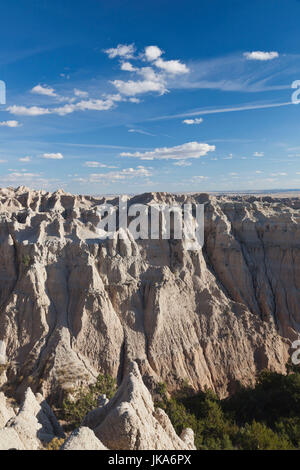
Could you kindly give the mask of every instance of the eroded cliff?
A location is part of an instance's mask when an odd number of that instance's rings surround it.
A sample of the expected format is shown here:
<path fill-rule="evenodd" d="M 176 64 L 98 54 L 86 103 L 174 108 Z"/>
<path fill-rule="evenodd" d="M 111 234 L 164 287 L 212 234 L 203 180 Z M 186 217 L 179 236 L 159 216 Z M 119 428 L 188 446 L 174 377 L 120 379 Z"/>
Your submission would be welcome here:
<path fill-rule="evenodd" d="M 56 397 L 75 386 L 94 380 L 99 373 L 109 373 L 121 380 L 131 359 L 137 362 L 147 385 L 163 380 L 172 391 L 187 380 L 195 389 L 210 387 L 224 397 L 234 390 L 237 382 L 252 383 L 257 371 L 267 367 L 283 373 L 288 359 L 290 342 L 297 337 L 300 326 L 300 232 L 299 227 L 300 203 L 298 199 L 273 199 L 269 197 L 218 197 L 201 194 L 191 196 L 160 193 L 145 194 L 131 198 L 128 203 L 177 202 L 205 203 L 205 242 L 203 250 L 188 251 L 181 240 L 135 240 L 129 235 L 127 239 L 99 240 L 96 229 L 99 218 L 95 210 L 106 199 L 87 196 L 75 196 L 59 191 L 53 194 L 21 187 L 16 190 L 10 188 L 0 190 L 0 340 L 5 342 L 8 361 L 7 377 L 21 395 L 28 386 L 45 396 Z M 116 197 L 108 202 L 118 204 Z"/>

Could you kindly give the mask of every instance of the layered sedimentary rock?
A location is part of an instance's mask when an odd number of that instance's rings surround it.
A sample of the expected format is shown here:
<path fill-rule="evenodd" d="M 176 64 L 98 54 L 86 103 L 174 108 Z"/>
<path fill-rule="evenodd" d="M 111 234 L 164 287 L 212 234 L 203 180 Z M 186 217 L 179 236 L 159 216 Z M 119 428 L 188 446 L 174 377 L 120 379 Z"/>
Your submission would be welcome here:
<path fill-rule="evenodd" d="M 297 337 L 300 326 L 300 235 L 299 226 L 300 204 L 298 199 L 278 199 L 251 196 L 221 197 L 202 195 L 171 195 L 163 193 L 146 194 L 129 198 L 128 203 L 205 203 L 205 242 L 202 250 L 188 251 L 181 240 L 136 240 L 129 234 L 127 239 L 100 240 L 97 230 L 98 219 L 97 208 L 106 201 L 116 205 L 119 200 L 70 195 L 61 191 L 54 193 L 35 191 L 23 187 L 16 189 L 0 189 L 0 339 L 6 346 L 8 380 L 22 396 L 28 386 L 53 400 L 75 387 L 95 380 L 99 373 L 109 373 L 121 381 L 131 360 L 137 360 L 145 382 L 150 385 L 164 380 L 170 390 L 179 388 L 184 380 L 196 389 L 208 387 L 223 396 L 234 391 L 237 382 L 248 383 L 253 381 L 257 372 L 266 367 L 283 372 L 289 356 L 290 341 Z"/>
<path fill-rule="evenodd" d="M 84 419 L 83 424 L 94 430 L 96 436 L 104 445 L 113 450 L 195 450 L 193 430 L 189 429 L 183 431 L 181 438 L 178 437 L 166 413 L 161 409 L 155 409 L 152 398 L 150 393 L 144 384 L 136 362 L 132 362 L 129 366 L 129 370 L 120 387 L 114 397 L 106 404 L 97 409 L 90 412 Z"/>

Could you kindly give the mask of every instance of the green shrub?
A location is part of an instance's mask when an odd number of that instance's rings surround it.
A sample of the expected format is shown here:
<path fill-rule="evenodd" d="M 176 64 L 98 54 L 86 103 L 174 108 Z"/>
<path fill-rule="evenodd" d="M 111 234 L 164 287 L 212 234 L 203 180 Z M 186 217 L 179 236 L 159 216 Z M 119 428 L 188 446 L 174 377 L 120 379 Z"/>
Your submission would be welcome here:
<path fill-rule="evenodd" d="M 29 267 L 30 266 L 32 261 L 30 256 L 28 255 L 24 255 L 23 258 L 23 264 L 25 267 Z"/>
<path fill-rule="evenodd" d="M 58 438 L 56 437 L 52 439 L 52 441 L 47 444 L 45 450 L 52 451 L 56 451 L 60 450 L 61 447 L 64 443 L 65 439 L 61 438 Z"/>
<path fill-rule="evenodd" d="M 293 447 L 288 439 L 281 435 L 277 434 L 265 425 L 265 424 L 254 421 L 252 424 L 246 424 L 245 428 L 240 431 L 238 438 L 238 445 L 240 449 L 247 450 L 286 450 L 293 449 Z"/>
<path fill-rule="evenodd" d="M 202 391 L 196 394 L 186 387 L 169 399 L 165 387 L 161 386 L 160 399 L 155 405 L 165 409 L 178 435 L 185 427 L 190 427 L 194 430 L 196 448 L 201 449 L 217 450 L 221 449 L 264 450 L 276 449 L 280 450 L 300 448 L 300 373 L 299 368 L 293 368 L 288 375 L 284 375 L 268 371 L 264 371 L 259 374 L 255 387 L 241 387 L 236 394 L 227 399 L 221 400 L 211 391 Z"/>
<path fill-rule="evenodd" d="M 74 429 L 80 425 L 86 414 L 97 407 L 97 400 L 99 395 L 105 394 L 109 400 L 114 394 L 116 390 L 116 381 L 110 375 L 99 375 L 95 384 L 90 385 L 88 388 L 81 388 L 73 393 L 73 399 L 67 398 L 63 401 L 62 410 L 63 419 L 68 423 L 70 429 Z"/>
<path fill-rule="evenodd" d="M 258 422 L 265 422 L 269 427 L 273 428 L 276 422 L 282 418 L 287 418 L 300 415 L 300 373 L 298 372 L 285 375 L 268 371 L 264 371 L 258 376 L 257 385 L 253 388 L 243 388 L 237 393 L 223 402 L 223 409 L 227 411 L 231 411 L 239 424 L 252 423 L 254 420 Z"/>
<path fill-rule="evenodd" d="M 178 435 L 180 435 L 183 429 L 188 427 L 192 428 L 195 434 L 195 444 L 198 450 L 230 450 L 234 449 L 247 450 L 273 450 L 300 449 L 300 369 L 294 369 L 287 375 L 266 371 L 259 374 L 255 387 L 241 387 L 237 393 L 229 398 L 221 400 L 210 390 L 194 393 L 187 384 L 173 396 L 169 396 L 165 383 L 160 383 L 157 388 L 158 398 L 154 405 L 163 409 L 169 417 Z M 116 383 L 113 377 L 100 375 L 95 384 L 90 386 L 86 389 L 78 389 L 73 400 L 67 398 L 63 403 L 63 417 L 71 429 L 78 427 L 87 413 L 97 407 L 97 399 L 100 394 L 106 394 L 108 398 L 112 397 L 116 389 Z"/>
<path fill-rule="evenodd" d="M 176 432 L 180 435 L 183 429 L 189 427 L 193 429 L 195 436 L 195 444 L 198 449 L 208 449 L 212 450 L 221 449 L 232 449 L 233 445 L 230 437 L 237 432 L 238 428 L 226 418 L 220 406 L 218 398 L 210 391 L 206 392 L 201 392 L 197 395 L 187 396 L 186 394 L 191 392 L 190 386 L 183 389 L 170 399 L 166 399 L 166 393 L 162 394 L 161 400 L 156 402 L 156 405 L 165 410 L 169 417 L 173 425 Z"/>

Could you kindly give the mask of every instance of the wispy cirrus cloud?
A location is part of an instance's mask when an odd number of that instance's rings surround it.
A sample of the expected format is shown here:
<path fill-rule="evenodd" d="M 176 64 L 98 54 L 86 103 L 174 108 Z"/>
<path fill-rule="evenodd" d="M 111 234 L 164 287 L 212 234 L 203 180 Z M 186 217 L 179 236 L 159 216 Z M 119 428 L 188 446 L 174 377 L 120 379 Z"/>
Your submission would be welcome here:
<path fill-rule="evenodd" d="M 253 93 L 288 89 L 296 71 L 300 71 L 300 59 L 299 55 L 286 54 L 278 57 L 276 60 L 255 60 L 247 59 L 244 55 L 239 53 L 226 56 L 215 57 L 207 60 L 194 60 L 187 63 L 190 73 L 176 78 L 176 76 L 169 80 L 168 85 L 168 89 L 215 89 L 224 91 L 249 92 Z"/>
<path fill-rule="evenodd" d="M 155 136 L 156 135 L 149 132 L 145 131 L 141 129 L 132 128 L 127 130 L 129 131 L 127 132 L 132 133 L 137 133 L 143 135 L 151 136 Z"/>
<path fill-rule="evenodd" d="M 294 104 L 290 101 L 286 102 L 272 103 L 266 103 L 244 104 L 240 106 L 227 107 L 219 108 L 220 107 L 194 110 L 189 111 L 181 113 L 170 115 L 159 116 L 148 119 L 145 121 L 156 121 L 182 118 L 192 116 L 213 114 L 234 112 L 252 110 L 273 108 L 286 106 Z"/>
<path fill-rule="evenodd" d="M 100 162 L 96 161 L 88 161 L 84 163 L 84 167 L 85 166 L 89 168 L 107 168 L 112 169 L 117 168 L 116 166 L 104 164 Z"/>
<path fill-rule="evenodd" d="M 41 158 L 45 159 L 49 159 L 60 160 L 64 158 L 62 154 L 60 153 L 45 153 L 41 155 Z"/>
<path fill-rule="evenodd" d="M 121 170 L 104 173 L 93 173 L 85 177 L 75 177 L 74 181 L 81 183 L 103 183 L 101 184 L 120 183 L 125 182 L 132 179 L 139 178 L 149 178 L 152 174 L 151 168 L 147 168 L 140 165 L 135 168 L 129 167 L 131 168 L 125 168 Z"/>

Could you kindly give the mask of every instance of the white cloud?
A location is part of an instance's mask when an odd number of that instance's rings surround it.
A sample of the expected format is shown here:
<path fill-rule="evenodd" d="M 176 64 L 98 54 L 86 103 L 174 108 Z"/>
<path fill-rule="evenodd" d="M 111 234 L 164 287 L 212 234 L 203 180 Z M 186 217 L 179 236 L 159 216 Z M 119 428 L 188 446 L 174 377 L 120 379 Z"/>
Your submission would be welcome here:
<path fill-rule="evenodd" d="M 188 125 L 190 125 L 199 124 L 203 122 L 203 118 L 197 118 L 193 119 L 187 119 L 183 120 L 183 124 L 184 123 Z"/>
<path fill-rule="evenodd" d="M 184 144 L 168 148 L 169 147 L 157 148 L 152 151 L 148 151 L 143 153 L 139 152 L 132 153 L 124 152 L 120 154 L 123 157 L 130 157 L 139 158 L 143 160 L 164 159 L 183 160 L 193 158 L 198 158 L 205 155 L 209 152 L 215 150 L 215 146 L 204 143 L 194 142 L 189 142 Z"/>
<path fill-rule="evenodd" d="M 189 70 L 187 66 L 179 61 L 180 60 L 171 60 L 165 61 L 161 58 L 160 58 L 155 61 L 156 68 L 157 67 L 161 69 L 162 69 L 168 73 L 175 75 L 180 74 L 185 74 L 189 72 Z"/>
<path fill-rule="evenodd" d="M 76 111 L 84 111 L 88 110 L 97 111 L 102 111 L 111 109 L 114 105 L 115 99 L 109 98 L 104 100 L 100 99 L 92 100 L 83 100 L 77 103 L 71 104 L 67 104 L 63 106 L 54 109 L 53 112 L 62 116 L 72 113 Z"/>
<path fill-rule="evenodd" d="M 143 166 L 138 166 L 135 168 L 126 168 L 119 171 L 113 171 L 106 173 L 93 173 L 88 176 L 88 178 L 77 178 L 73 179 L 82 183 L 96 183 L 100 182 L 106 184 L 116 182 L 124 182 L 129 179 L 138 178 L 147 178 L 152 175 L 151 171 Z"/>
<path fill-rule="evenodd" d="M 126 96 L 134 96 L 140 94 L 151 92 L 157 92 L 163 94 L 167 92 L 166 84 L 163 75 L 155 72 L 152 67 L 144 67 L 135 70 L 137 74 L 142 76 L 144 80 L 128 80 L 130 81 L 116 80 L 112 81 L 112 83 L 117 89 L 120 93 Z"/>
<path fill-rule="evenodd" d="M 20 178 L 29 179 L 40 177 L 42 175 L 35 173 L 22 172 L 24 171 L 20 172 L 13 172 L 8 175 L 7 175 L 6 179 L 9 181 L 13 182 L 19 180 Z"/>
<path fill-rule="evenodd" d="M 167 92 L 167 90 L 164 83 L 159 81 L 147 80 L 141 80 L 137 81 L 129 80 L 131 81 L 114 80 L 112 83 L 118 90 L 121 93 L 127 96 L 134 96 L 140 94 L 151 92 L 157 92 L 163 94 Z"/>
<path fill-rule="evenodd" d="M 26 156 L 26 157 L 19 158 L 19 161 L 22 162 L 30 162 L 31 161 L 31 157 L 30 156 Z"/>
<path fill-rule="evenodd" d="M 272 177 L 283 176 L 287 176 L 287 173 L 283 172 L 280 172 L 276 173 L 272 173 L 271 175 Z"/>
<path fill-rule="evenodd" d="M 128 132 L 132 133 L 136 133 L 144 135 L 153 136 L 155 136 L 155 134 L 150 133 L 146 131 L 139 129 L 132 129 L 134 128 L 128 130 Z"/>
<path fill-rule="evenodd" d="M 8 127 L 13 128 L 20 127 L 20 123 L 18 121 L 14 120 L 8 120 L 10 121 L 6 121 L 0 122 L 0 126 Z"/>
<path fill-rule="evenodd" d="M 6 175 L 2 175 L 1 180 L 1 186 L 13 185 L 17 186 L 26 184 L 28 186 L 38 189 L 44 188 L 49 190 L 49 184 L 54 190 L 63 186 L 64 182 L 57 179 L 52 179 L 48 177 L 46 179 L 43 174 L 37 173 L 31 173 L 24 169 L 22 170 L 8 170 L 12 172 Z"/>
<path fill-rule="evenodd" d="M 88 92 L 80 90 L 75 88 L 74 91 L 74 95 L 77 97 L 84 98 L 88 97 Z"/>
<path fill-rule="evenodd" d="M 110 109 L 112 107 L 115 100 L 113 99 L 108 99 L 104 100 L 100 99 L 96 99 L 94 100 L 81 101 L 78 103 L 76 103 L 75 108 L 82 111 L 87 110 L 95 110 L 99 111 L 106 110 Z"/>
<path fill-rule="evenodd" d="M 160 57 L 164 52 L 160 48 L 156 46 L 149 46 L 145 48 L 144 56 L 146 60 L 150 62 L 154 62 L 155 66 L 163 70 L 168 73 L 173 75 L 180 74 L 184 74 L 190 72 L 186 65 L 182 63 L 178 60 L 170 60 L 166 61 Z"/>
<path fill-rule="evenodd" d="M 88 161 L 84 163 L 84 166 L 91 168 L 108 168 L 113 169 L 111 168 L 116 168 L 116 166 L 112 166 L 95 161 Z"/>
<path fill-rule="evenodd" d="M 13 105 L 14 106 L 9 106 L 6 110 L 12 114 L 16 115 L 25 116 L 38 116 L 48 114 L 50 114 L 50 110 L 47 108 L 43 108 L 34 106 L 30 107 L 21 106 Z"/>
<path fill-rule="evenodd" d="M 193 111 L 171 115 L 166 115 L 148 119 L 148 121 L 156 121 L 174 119 L 202 115 L 214 114 L 232 112 L 246 111 L 248 110 L 265 109 L 274 108 L 286 106 L 293 105 L 292 100 L 287 102 L 276 103 L 264 104 L 248 104 L 236 107 L 221 108 L 207 109 L 201 109 L 197 111 Z"/>
<path fill-rule="evenodd" d="M 192 182 L 197 182 L 202 180 L 206 180 L 210 178 L 209 177 L 201 175 L 197 176 L 193 176 L 191 179 Z"/>
<path fill-rule="evenodd" d="M 0 159 L 0 160 L 0 164 L 8 162 L 6 161 L 8 160 Z"/>
<path fill-rule="evenodd" d="M 164 53 L 158 46 L 147 46 L 143 54 L 139 56 L 140 59 L 145 60 L 156 66 L 160 70 L 157 72 L 151 67 L 133 67 L 131 63 L 126 61 L 121 64 L 121 69 L 127 71 L 134 72 L 138 75 L 142 76 L 144 80 L 133 80 L 125 81 L 117 79 L 111 82 L 117 89 L 122 94 L 126 96 L 133 97 L 136 95 L 151 92 L 156 92 L 162 95 L 167 92 L 167 80 L 173 76 L 179 74 L 183 74 L 189 71 L 186 65 L 177 60 L 164 61 L 160 56 Z M 113 56 L 114 57 L 117 55 L 114 48 Z"/>
<path fill-rule="evenodd" d="M 191 162 L 189 162 L 185 160 L 177 160 L 179 161 L 175 161 L 173 164 L 173 165 L 183 167 L 187 167 L 192 165 Z"/>
<path fill-rule="evenodd" d="M 42 156 L 42 158 L 47 159 L 54 159 L 59 160 L 63 159 L 63 155 L 60 153 L 44 153 Z"/>
<path fill-rule="evenodd" d="M 155 46 L 149 46 L 145 48 L 145 58 L 149 61 L 153 61 L 158 59 L 163 53 L 163 52 L 159 47 Z"/>
<path fill-rule="evenodd" d="M 126 71 L 133 72 L 137 69 L 129 62 L 122 62 L 121 66 L 121 70 Z"/>
<path fill-rule="evenodd" d="M 121 69 L 124 71 L 134 72 L 137 79 L 125 80 L 114 80 L 111 82 L 118 91 L 112 95 L 102 94 L 102 99 L 86 99 L 89 95 L 88 92 L 75 88 L 73 96 L 68 98 L 57 93 L 55 89 L 47 85 L 37 85 L 32 88 L 31 92 L 36 94 L 54 97 L 60 104 L 55 106 L 21 106 L 17 105 L 9 106 L 6 110 L 15 115 L 26 116 L 38 116 L 50 114 L 57 114 L 61 116 L 65 116 L 76 111 L 103 111 L 108 110 L 115 106 L 117 102 L 125 101 L 135 103 L 141 102 L 135 95 L 153 92 L 162 95 L 168 92 L 167 86 L 168 80 L 173 80 L 175 75 L 189 72 L 187 66 L 178 60 L 165 61 L 160 57 L 164 52 L 156 46 L 150 46 L 146 47 L 144 53 L 138 55 L 134 58 L 135 48 L 134 44 L 120 44 L 115 48 L 110 48 L 105 51 L 110 58 L 121 57 Z M 128 58 L 149 62 L 160 70 L 149 66 L 143 67 L 135 67 L 127 60 Z"/>
<path fill-rule="evenodd" d="M 37 116 L 49 114 L 57 114 L 63 116 L 70 114 L 76 111 L 96 110 L 97 111 L 109 110 L 113 107 L 115 102 L 123 100 L 123 98 L 118 94 L 106 96 L 106 99 L 82 100 L 76 103 L 68 103 L 62 106 L 52 109 L 33 106 L 31 107 L 20 106 L 14 105 L 7 108 L 7 110 L 12 114 L 26 116 Z"/>
<path fill-rule="evenodd" d="M 245 56 L 247 60 L 254 60 L 265 61 L 272 60 L 279 57 L 279 53 L 275 51 L 268 52 L 260 51 L 253 51 L 251 52 L 245 52 L 244 55 Z"/>
<path fill-rule="evenodd" d="M 127 100 L 133 103 L 136 103 L 137 104 L 141 102 L 141 100 L 137 98 L 133 97 L 132 97 Z"/>
<path fill-rule="evenodd" d="M 264 156 L 264 152 L 254 152 L 253 155 L 255 157 L 263 157 Z"/>
<path fill-rule="evenodd" d="M 104 51 L 108 56 L 112 59 L 119 56 L 120 57 L 130 59 L 128 58 L 132 58 L 135 51 L 135 47 L 134 44 L 127 45 L 125 44 L 120 44 L 115 48 L 111 48 Z"/>
<path fill-rule="evenodd" d="M 34 87 L 33 87 L 31 91 L 31 93 L 43 95 L 47 96 L 56 97 L 57 95 L 54 89 L 46 85 L 38 85 Z"/>

